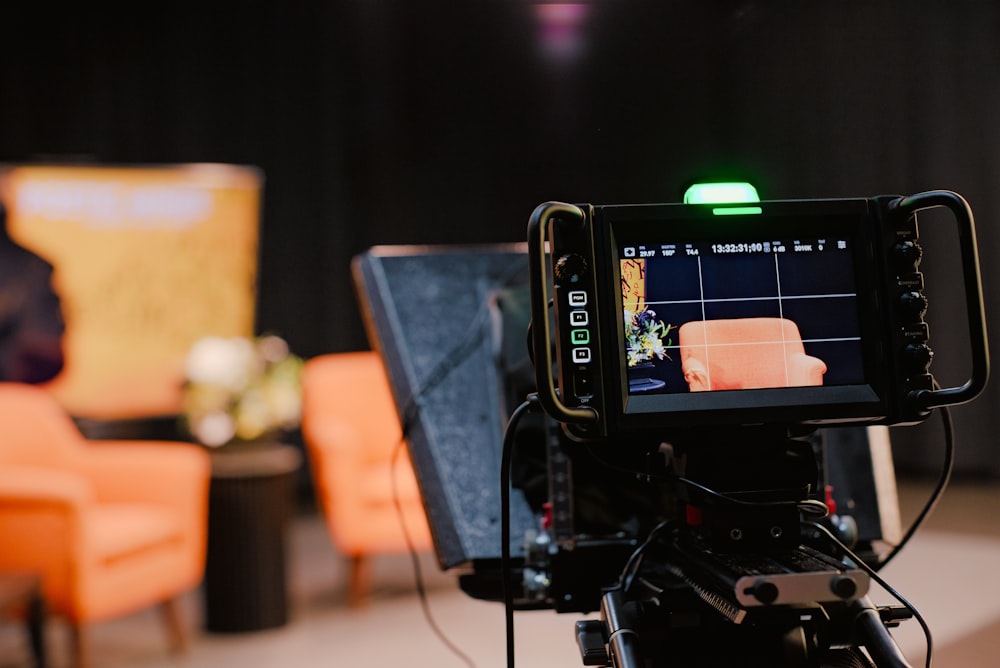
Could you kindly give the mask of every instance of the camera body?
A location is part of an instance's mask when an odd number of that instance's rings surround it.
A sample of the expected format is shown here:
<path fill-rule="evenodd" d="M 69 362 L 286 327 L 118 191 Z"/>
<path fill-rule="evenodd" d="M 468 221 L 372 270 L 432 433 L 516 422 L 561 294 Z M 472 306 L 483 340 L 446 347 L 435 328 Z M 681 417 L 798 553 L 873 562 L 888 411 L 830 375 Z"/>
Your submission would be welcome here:
<path fill-rule="evenodd" d="M 766 201 L 744 204 L 540 205 L 530 217 L 528 235 L 533 327 L 531 339 L 539 398 L 544 408 L 574 440 L 601 440 L 622 436 L 744 425 L 907 424 L 922 422 L 934 407 L 967 402 L 982 392 L 989 370 L 974 226 L 967 202 L 950 191 L 934 191 L 909 197 L 883 196 L 868 198 Z M 933 354 L 930 348 L 916 211 L 936 206 L 950 209 L 959 232 L 973 365 L 968 382 L 959 387 L 937 389 L 929 369 Z"/>

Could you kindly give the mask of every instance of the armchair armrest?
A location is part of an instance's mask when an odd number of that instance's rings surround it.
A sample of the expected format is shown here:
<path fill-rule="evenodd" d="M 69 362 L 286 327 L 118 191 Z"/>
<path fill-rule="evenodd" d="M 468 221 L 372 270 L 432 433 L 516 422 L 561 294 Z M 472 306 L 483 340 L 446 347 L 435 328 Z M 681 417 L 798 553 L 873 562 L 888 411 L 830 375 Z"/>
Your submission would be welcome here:
<path fill-rule="evenodd" d="M 84 477 L 73 471 L 39 467 L 3 465 L 0 469 L 0 506 L 61 506 L 73 512 L 78 512 L 86 505 L 94 501 L 96 495 L 93 485 Z"/>
<path fill-rule="evenodd" d="M 690 357 L 683 360 L 683 377 L 688 384 L 691 392 L 709 390 L 709 379 L 706 367 L 696 358 Z"/>
<path fill-rule="evenodd" d="M 79 470 L 93 482 L 99 500 L 103 502 L 143 502 L 176 506 L 179 501 L 187 500 L 201 507 L 207 494 L 211 471 L 210 457 L 202 448 L 191 443 L 152 441 L 108 441 L 94 440 L 88 442 L 87 455 L 81 458 Z"/>
<path fill-rule="evenodd" d="M 801 352 L 789 355 L 789 365 L 793 372 L 794 384 L 818 386 L 823 384 L 823 378 L 827 370 L 827 365 L 820 359 Z"/>
<path fill-rule="evenodd" d="M 47 592 L 64 589 L 77 581 L 76 574 L 85 549 L 83 527 L 88 510 L 96 499 L 93 484 L 74 471 L 15 465 L 2 465 L 0 469 L 0 569 L 42 573 Z M 49 600 L 57 609 L 63 609 L 63 600 Z"/>
<path fill-rule="evenodd" d="M 183 442 L 145 441 L 109 441 L 93 440 L 88 442 L 86 456 L 80 458 L 79 468 L 94 484 L 98 502 L 121 504 L 147 504 L 159 506 L 174 511 L 179 520 L 192 577 L 200 576 L 204 561 L 207 536 L 209 486 L 211 479 L 211 462 L 209 454 L 199 445 Z"/>

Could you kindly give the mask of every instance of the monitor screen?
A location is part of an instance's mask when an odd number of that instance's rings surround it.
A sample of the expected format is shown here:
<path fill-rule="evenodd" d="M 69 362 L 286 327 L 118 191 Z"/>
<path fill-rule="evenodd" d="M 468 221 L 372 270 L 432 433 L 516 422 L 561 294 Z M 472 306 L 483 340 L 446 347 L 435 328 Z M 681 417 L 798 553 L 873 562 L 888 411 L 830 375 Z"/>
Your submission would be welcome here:
<path fill-rule="evenodd" d="M 662 220 L 634 220 L 611 213 L 610 228 L 614 258 L 619 339 L 617 347 L 623 414 L 836 404 L 877 401 L 870 361 L 879 333 L 865 313 L 870 301 L 870 283 L 864 271 L 864 216 L 843 211 L 822 214 L 788 215 L 777 206 L 760 215 L 684 219 L 668 216 Z"/>

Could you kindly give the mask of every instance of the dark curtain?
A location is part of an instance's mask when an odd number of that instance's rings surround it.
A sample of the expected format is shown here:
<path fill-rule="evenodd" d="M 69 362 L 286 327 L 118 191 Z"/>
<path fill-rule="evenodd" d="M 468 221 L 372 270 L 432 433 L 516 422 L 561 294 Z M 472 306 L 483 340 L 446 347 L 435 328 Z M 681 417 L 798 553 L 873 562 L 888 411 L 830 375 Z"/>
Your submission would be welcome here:
<path fill-rule="evenodd" d="M 752 180 L 765 198 L 863 196 L 948 187 L 966 195 L 977 215 L 987 305 L 993 332 L 1000 309 L 996 289 L 1000 158 L 1000 8 L 982 2 L 738 2 L 693 3 L 596 0 L 556 11 L 525 0 L 431 3 L 343 0 L 327 2 L 147 4 L 133 13 L 90 5 L 6 8 L 0 33 L 0 162 L 82 160 L 103 163 L 221 162 L 258 165 L 266 174 L 257 329 L 280 332 L 302 356 L 367 347 L 348 268 L 352 256 L 375 244 L 522 241 L 527 217 L 536 204 L 549 198 L 600 203 L 675 201 L 686 183 L 698 177 L 726 175 Z M 935 373 L 944 384 L 961 383 L 969 369 L 950 226 L 934 224 L 924 234 Z M 992 386 L 983 399 L 957 410 L 960 470 L 1000 475 L 993 435 L 1000 430 Z M 932 469 L 938 457 L 941 428 L 897 429 L 899 461 Z"/>

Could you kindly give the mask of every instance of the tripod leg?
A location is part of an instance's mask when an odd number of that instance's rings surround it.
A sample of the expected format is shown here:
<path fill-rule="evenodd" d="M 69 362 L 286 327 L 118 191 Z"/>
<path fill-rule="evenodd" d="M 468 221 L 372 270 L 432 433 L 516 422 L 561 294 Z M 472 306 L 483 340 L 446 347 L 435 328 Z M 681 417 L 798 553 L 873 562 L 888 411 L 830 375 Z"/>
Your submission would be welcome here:
<path fill-rule="evenodd" d="M 616 668 L 640 668 L 644 665 L 639 650 L 638 613 L 636 609 L 636 602 L 626 602 L 620 589 L 614 589 L 604 594 L 601 606 L 601 613 L 605 623 L 608 637 L 607 641 L 611 664 Z"/>
<path fill-rule="evenodd" d="M 911 668 L 911 664 L 907 660 L 884 624 L 877 610 L 867 596 L 856 601 L 852 607 L 856 614 L 856 633 L 859 637 L 859 643 L 866 648 L 879 668 Z"/>

